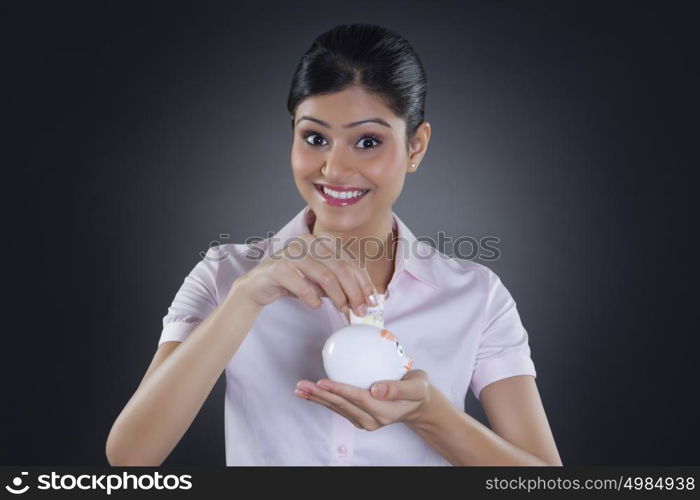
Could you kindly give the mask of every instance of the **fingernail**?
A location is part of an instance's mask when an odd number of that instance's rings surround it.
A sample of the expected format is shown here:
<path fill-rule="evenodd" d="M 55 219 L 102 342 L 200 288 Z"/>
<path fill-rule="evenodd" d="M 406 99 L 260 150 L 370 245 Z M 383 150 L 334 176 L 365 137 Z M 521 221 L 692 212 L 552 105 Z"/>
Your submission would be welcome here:
<path fill-rule="evenodd" d="M 387 390 L 387 386 L 384 384 L 376 384 L 372 386 L 372 391 L 371 391 L 374 396 L 382 397 L 386 395 Z"/>
<path fill-rule="evenodd" d="M 367 314 L 368 310 L 368 309 L 367 305 L 363 303 L 358 307 L 358 312 L 359 316 L 364 316 Z"/>
<path fill-rule="evenodd" d="M 332 389 L 332 384 L 329 382 L 325 380 L 323 380 L 318 382 L 317 381 L 317 386 L 325 390 L 329 390 Z"/>
<path fill-rule="evenodd" d="M 349 310 L 349 309 L 347 305 L 343 305 L 341 309 L 344 314 L 348 314 Z"/>
<path fill-rule="evenodd" d="M 297 383 L 297 389 L 307 392 L 312 392 L 314 388 L 313 385 L 307 382 L 301 382 Z"/>
<path fill-rule="evenodd" d="M 309 393 L 306 392 L 299 389 L 295 389 L 295 391 L 294 391 L 296 395 L 306 399 L 310 398 L 309 397 Z"/>
<path fill-rule="evenodd" d="M 376 306 L 378 305 L 378 300 L 375 294 L 370 294 L 369 297 L 369 301 L 371 305 Z"/>

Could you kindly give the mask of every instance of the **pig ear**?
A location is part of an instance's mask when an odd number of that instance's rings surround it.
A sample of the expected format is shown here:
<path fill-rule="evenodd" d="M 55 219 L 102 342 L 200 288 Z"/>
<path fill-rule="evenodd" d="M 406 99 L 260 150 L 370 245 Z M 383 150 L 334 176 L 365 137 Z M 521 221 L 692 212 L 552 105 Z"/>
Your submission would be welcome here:
<path fill-rule="evenodd" d="M 388 330 L 386 329 L 382 329 L 380 333 L 380 337 L 386 340 L 392 341 L 396 341 L 397 340 L 395 336 Z"/>

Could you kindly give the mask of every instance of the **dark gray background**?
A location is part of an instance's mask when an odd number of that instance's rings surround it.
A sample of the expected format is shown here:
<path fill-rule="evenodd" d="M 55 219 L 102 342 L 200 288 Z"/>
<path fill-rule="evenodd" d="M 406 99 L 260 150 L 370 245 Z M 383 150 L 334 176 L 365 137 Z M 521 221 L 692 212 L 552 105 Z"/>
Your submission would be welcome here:
<path fill-rule="evenodd" d="M 77 2 L 1 6 L 4 119 L 10 130 L 3 140 L 5 254 L 0 465 L 106 464 L 104 446 L 110 427 L 141 379 L 156 349 L 164 314 L 179 286 L 206 248 L 223 232 L 236 242 L 280 228 L 305 205 L 293 182 L 289 161 L 292 135 L 285 103 L 294 68 L 315 36 L 339 23 L 366 22 L 388 26 L 407 37 L 421 57 L 428 74 L 427 118 L 434 130 L 427 155 L 417 174 L 410 176 L 394 209 L 418 236 L 500 237 L 500 259 L 484 263 L 497 272 L 513 295 L 528 332 L 541 395 L 565 465 L 605 464 L 660 465 L 697 464 L 697 266 L 697 128 L 696 28 L 690 2 L 355 2 L 266 3 Z M 192 426 L 165 464 L 224 464 L 223 377 Z M 467 411 L 485 423 L 481 407 L 470 392 Z"/>

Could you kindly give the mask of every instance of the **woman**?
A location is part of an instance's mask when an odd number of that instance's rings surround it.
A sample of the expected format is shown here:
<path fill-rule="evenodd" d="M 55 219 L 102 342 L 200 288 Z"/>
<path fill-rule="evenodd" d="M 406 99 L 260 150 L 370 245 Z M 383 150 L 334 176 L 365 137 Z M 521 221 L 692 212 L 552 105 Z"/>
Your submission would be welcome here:
<path fill-rule="evenodd" d="M 288 100 L 294 136 L 291 159 L 294 182 L 307 204 L 278 234 L 255 245 L 233 244 L 212 248 L 184 281 L 164 319 L 158 350 L 141 384 L 113 425 L 106 445 L 111 465 L 160 465 L 187 430 L 223 369 L 226 374 L 225 428 L 227 465 L 562 465 L 535 384 L 527 337 L 511 295 L 491 270 L 475 262 L 449 258 L 417 239 L 392 209 L 408 173 L 415 172 L 425 155 L 432 130 L 424 118 L 426 76 L 419 59 L 405 38 L 380 26 L 341 25 L 319 36 L 297 66 Z M 359 316 L 381 299 L 385 303 L 385 327 L 396 333 L 416 364 L 401 380 L 377 381 L 370 391 L 326 380 L 320 354 L 327 335 L 348 323 L 350 307 Z M 465 413 L 462 406 L 469 387 L 483 404 L 493 431 Z"/>

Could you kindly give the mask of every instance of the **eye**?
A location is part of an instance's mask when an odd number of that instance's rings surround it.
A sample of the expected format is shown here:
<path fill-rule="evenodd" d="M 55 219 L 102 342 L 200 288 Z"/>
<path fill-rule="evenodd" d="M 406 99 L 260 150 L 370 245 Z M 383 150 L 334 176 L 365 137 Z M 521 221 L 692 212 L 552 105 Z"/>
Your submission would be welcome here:
<path fill-rule="evenodd" d="M 400 356 L 403 356 L 404 354 L 404 350 L 402 346 L 397 342 L 396 343 L 398 352 Z"/>
<path fill-rule="evenodd" d="M 373 146 L 372 146 L 370 142 L 370 146 L 359 148 L 362 149 L 373 149 L 377 147 L 377 146 L 381 144 L 381 142 L 378 138 L 371 134 L 365 134 L 358 142 L 365 144 L 364 140 L 365 141 L 373 141 L 377 144 Z"/>
<path fill-rule="evenodd" d="M 324 144 L 318 144 L 316 143 L 316 139 L 312 139 L 310 143 L 307 139 L 310 137 L 314 137 L 319 138 L 322 140 L 324 140 L 321 135 L 316 133 L 312 131 L 306 131 L 308 132 L 304 132 L 303 137 L 304 141 L 309 144 L 313 146 L 320 146 Z"/>
<path fill-rule="evenodd" d="M 364 134 L 356 144 L 363 144 L 359 149 L 366 150 L 373 149 L 383 143 L 377 137 L 372 134 Z M 303 133 L 303 138 L 306 143 L 312 146 L 324 146 L 323 141 L 325 141 L 322 135 L 314 131 L 307 131 Z M 307 140 L 312 137 L 311 141 Z"/>

